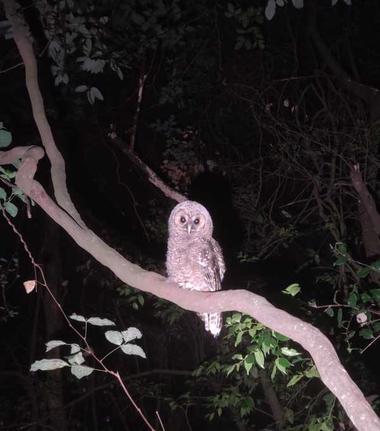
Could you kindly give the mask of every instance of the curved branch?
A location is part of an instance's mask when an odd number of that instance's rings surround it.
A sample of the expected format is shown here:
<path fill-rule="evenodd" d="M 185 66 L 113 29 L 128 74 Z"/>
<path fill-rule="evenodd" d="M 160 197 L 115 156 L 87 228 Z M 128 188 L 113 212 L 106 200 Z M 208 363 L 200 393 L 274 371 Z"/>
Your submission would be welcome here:
<path fill-rule="evenodd" d="M 251 292 L 242 290 L 211 292 L 200 292 L 181 289 L 176 285 L 157 273 L 146 271 L 137 265 L 130 262 L 100 239 L 93 231 L 76 223 L 71 216 L 62 210 L 48 195 L 40 183 L 34 179 L 38 160 L 41 154 L 37 147 L 25 147 L 20 167 L 16 176 L 16 184 L 32 199 L 57 223 L 69 234 L 78 245 L 87 251 L 98 261 L 109 268 L 122 281 L 135 288 L 172 302 L 185 309 L 200 313 L 215 312 L 239 311 L 251 316 L 269 328 L 282 334 L 301 344 L 303 348 L 309 352 L 314 361 L 323 382 L 340 401 L 348 416 L 358 430 L 375 431 L 380 430 L 380 421 L 360 390 L 350 377 L 340 362 L 332 344 L 321 331 L 309 324 L 272 305 L 264 298 Z M 9 160 L 9 156 L 3 153 L 0 159 Z M 19 148 L 18 155 L 23 152 Z"/>
<path fill-rule="evenodd" d="M 19 14 L 16 2 L 12 0 L 3 0 L 6 15 L 12 27 L 13 38 L 17 46 L 25 67 L 25 80 L 32 108 L 33 116 L 39 132 L 42 142 L 51 164 L 51 175 L 55 197 L 58 204 L 74 218 L 80 224 L 84 224 L 72 201 L 67 189 L 66 180 L 65 162 L 55 143 L 51 129 L 46 116 L 43 99 L 39 88 L 38 77 L 37 62 L 34 53 L 29 32 L 23 19 Z"/>

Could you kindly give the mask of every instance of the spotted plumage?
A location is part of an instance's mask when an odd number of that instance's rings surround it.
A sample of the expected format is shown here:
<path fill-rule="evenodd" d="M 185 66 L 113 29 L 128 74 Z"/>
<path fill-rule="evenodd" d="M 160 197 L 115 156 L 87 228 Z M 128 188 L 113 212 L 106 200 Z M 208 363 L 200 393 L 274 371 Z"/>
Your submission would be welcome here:
<path fill-rule="evenodd" d="M 217 241 L 212 237 L 213 227 L 211 216 L 205 207 L 195 201 L 186 201 L 179 204 L 173 209 L 169 218 L 169 233 L 166 266 L 169 278 L 177 283 L 183 288 L 201 291 L 216 291 L 221 289 L 221 283 L 225 270 L 225 266 L 221 249 Z M 205 329 L 215 336 L 219 335 L 222 325 L 222 318 L 220 313 L 203 313 L 198 316 L 204 321 Z"/>

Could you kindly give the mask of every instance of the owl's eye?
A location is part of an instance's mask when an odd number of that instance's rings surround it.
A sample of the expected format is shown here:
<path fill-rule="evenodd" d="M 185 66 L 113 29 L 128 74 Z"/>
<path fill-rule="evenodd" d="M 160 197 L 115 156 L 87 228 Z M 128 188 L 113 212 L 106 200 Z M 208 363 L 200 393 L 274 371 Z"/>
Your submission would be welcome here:
<path fill-rule="evenodd" d="M 186 218 L 183 216 L 181 216 L 180 221 L 181 224 L 184 224 L 186 222 Z"/>
<path fill-rule="evenodd" d="M 197 225 L 198 225 L 200 221 L 199 218 L 195 218 L 194 220 L 194 224 Z"/>

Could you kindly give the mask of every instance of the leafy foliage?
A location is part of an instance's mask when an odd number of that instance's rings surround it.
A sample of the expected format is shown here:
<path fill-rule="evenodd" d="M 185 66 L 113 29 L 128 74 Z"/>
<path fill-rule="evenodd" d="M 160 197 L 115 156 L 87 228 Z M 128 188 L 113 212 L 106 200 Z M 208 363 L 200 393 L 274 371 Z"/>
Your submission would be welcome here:
<path fill-rule="evenodd" d="M 88 376 L 98 369 L 96 367 L 84 365 L 85 359 L 84 353 L 88 356 L 93 356 L 95 363 L 102 364 L 105 358 L 117 350 L 119 350 L 128 355 L 132 355 L 139 356 L 145 359 L 146 357 L 144 350 L 140 346 L 129 342 L 141 338 L 142 334 L 138 328 L 131 327 L 123 331 L 109 330 L 104 333 L 105 338 L 111 343 L 118 346 L 109 352 L 100 360 L 89 346 L 86 340 L 88 325 L 99 327 L 115 326 L 114 322 L 106 318 L 92 317 L 88 318 L 74 313 L 69 317 L 73 320 L 85 324 L 83 340 L 86 346 L 81 347 L 76 343 L 67 343 L 61 340 L 51 340 L 46 343 L 46 353 L 56 348 L 66 346 L 70 349 L 70 354 L 64 359 L 43 359 L 33 362 L 30 368 L 31 372 L 42 371 L 48 371 L 66 367 L 70 367 L 71 372 L 78 380 Z"/>

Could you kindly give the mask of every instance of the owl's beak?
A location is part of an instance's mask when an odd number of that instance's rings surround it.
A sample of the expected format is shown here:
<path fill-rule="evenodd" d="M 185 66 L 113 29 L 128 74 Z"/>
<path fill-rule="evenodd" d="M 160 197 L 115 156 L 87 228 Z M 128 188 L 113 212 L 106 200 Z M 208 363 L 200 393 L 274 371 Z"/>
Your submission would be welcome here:
<path fill-rule="evenodd" d="M 190 234 L 192 229 L 192 225 L 193 224 L 189 223 L 188 222 L 187 227 L 188 234 Z"/>

